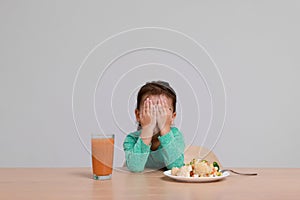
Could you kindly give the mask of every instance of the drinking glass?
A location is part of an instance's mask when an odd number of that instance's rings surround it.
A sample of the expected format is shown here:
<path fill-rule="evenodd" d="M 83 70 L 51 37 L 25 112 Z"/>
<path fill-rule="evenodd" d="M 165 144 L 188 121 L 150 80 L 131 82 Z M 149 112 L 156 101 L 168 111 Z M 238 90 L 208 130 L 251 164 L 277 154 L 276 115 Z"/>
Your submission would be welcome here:
<path fill-rule="evenodd" d="M 92 135 L 91 142 L 92 156 L 92 160 L 93 176 L 94 180 L 104 180 L 111 179 L 112 175 L 113 162 L 114 152 L 114 140 L 115 136 L 114 134 L 110 135 L 96 134 L 98 135 Z"/>

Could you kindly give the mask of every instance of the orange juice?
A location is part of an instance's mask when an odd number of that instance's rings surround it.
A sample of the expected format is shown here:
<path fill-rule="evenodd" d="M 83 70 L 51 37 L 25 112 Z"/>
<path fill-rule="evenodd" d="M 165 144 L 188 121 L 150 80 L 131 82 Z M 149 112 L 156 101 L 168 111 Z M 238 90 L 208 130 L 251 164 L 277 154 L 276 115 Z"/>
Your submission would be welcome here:
<path fill-rule="evenodd" d="M 114 137 L 113 135 L 111 136 L 93 136 L 91 141 L 92 149 L 92 161 L 93 169 L 94 179 L 110 179 L 110 177 L 112 173 L 113 160 L 114 150 Z"/>

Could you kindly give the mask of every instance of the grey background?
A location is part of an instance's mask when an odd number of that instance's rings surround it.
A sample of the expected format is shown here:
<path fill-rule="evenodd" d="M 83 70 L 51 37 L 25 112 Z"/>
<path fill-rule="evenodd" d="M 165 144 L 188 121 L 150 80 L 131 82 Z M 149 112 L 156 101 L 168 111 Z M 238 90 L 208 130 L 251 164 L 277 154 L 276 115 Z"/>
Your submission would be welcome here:
<path fill-rule="evenodd" d="M 299 11 L 300 5 L 298 1 L 221 1 L 217 2 L 199 1 L 180 2 L 176 1 L 121 1 L 117 2 L 83 1 L 0 1 L 0 100 L 0 167 L 63 167 L 90 166 L 90 156 L 77 135 L 72 116 L 72 87 L 78 68 L 91 49 L 111 35 L 131 28 L 149 26 L 167 27 L 186 33 L 204 45 L 220 69 L 225 84 L 227 95 L 227 114 L 226 123 L 221 137 L 214 149 L 224 166 L 243 167 L 299 167 L 299 125 L 300 97 L 298 76 L 300 71 L 298 54 L 300 29 L 299 24 L 300 15 Z M 75 101 L 76 110 L 75 114 L 78 118 L 82 140 L 88 146 L 89 133 L 98 131 L 93 117 L 91 96 L 85 96 L 85 91 L 93 92 L 97 78 L 93 70 L 81 72 Z M 194 124 L 193 112 L 187 112 L 194 109 L 195 103 L 193 99 L 189 100 L 190 95 L 180 82 L 171 82 L 179 95 L 182 119 L 177 118 L 176 125 L 180 125 L 185 135 L 186 141 L 191 142 L 193 127 L 189 127 L 189 123 Z M 133 110 L 134 97 L 121 93 L 128 86 L 130 93 L 139 85 L 130 84 L 161 76 L 163 71 L 155 71 L 149 74 L 122 85 L 123 90 L 117 88 L 115 95 L 120 98 L 125 96 L 125 100 L 116 101 L 115 106 L 120 102 L 130 101 L 126 109 Z M 121 108 L 117 119 L 127 131 L 136 128 L 131 113 L 127 117 Z M 119 148 L 125 136 L 107 122 L 107 131 L 116 133 Z M 104 48 L 108 51 L 101 54 L 100 60 L 117 52 L 117 45 Z M 115 165 L 120 165 L 123 161 L 122 151 L 116 150 Z M 103 109 L 97 104 L 100 120 L 111 111 Z M 207 122 L 205 108 L 208 102 L 204 100 L 200 102 L 204 118 L 202 122 Z M 106 95 L 98 93 L 102 91 L 109 92 L 109 88 L 101 90 L 101 83 L 95 99 L 100 101 Z M 193 85 L 200 97 L 205 95 L 200 85 Z M 91 59 L 91 66 L 102 70 L 103 65 L 96 66 L 97 60 Z M 170 55 L 164 55 L 164 61 L 175 61 Z M 125 47 L 133 42 L 134 38 L 119 45 Z M 120 72 L 116 65 L 111 74 Z M 194 141 L 196 145 L 201 144 L 201 138 Z M 165 79 L 170 80 L 175 78 L 175 74 Z M 197 53 L 191 49 L 189 53 L 193 55 Z M 190 82 L 199 80 L 191 77 Z M 184 72 L 188 67 L 182 66 Z M 213 81 L 219 80 L 214 76 Z"/>

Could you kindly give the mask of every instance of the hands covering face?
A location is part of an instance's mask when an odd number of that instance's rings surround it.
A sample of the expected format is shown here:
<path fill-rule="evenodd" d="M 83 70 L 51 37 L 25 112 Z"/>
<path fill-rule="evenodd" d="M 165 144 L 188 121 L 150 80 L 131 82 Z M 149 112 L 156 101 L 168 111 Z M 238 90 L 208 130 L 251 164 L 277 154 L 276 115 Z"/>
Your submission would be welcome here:
<path fill-rule="evenodd" d="M 144 102 L 142 109 L 140 113 L 140 121 L 142 128 L 150 129 L 153 133 L 157 133 L 157 132 L 165 130 L 168 132 L 172 123 L 172 108 L 170 108 L 165 97 L 164 96 L 160 96 L 157 100 L 157 102 L 153 102 L 151 99 L 147 98 Z"/>

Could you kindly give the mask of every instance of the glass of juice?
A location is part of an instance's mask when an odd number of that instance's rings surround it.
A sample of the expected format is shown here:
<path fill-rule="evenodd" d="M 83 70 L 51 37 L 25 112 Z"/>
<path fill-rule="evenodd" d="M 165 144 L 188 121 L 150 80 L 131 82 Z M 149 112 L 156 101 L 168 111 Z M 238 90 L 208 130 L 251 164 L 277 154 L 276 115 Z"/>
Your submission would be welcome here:
<path fill-rule="evenodd" d="M 113 164 L 114 150 L 114 134 L 110 135 L 104 135 L 98 134 L 100 135 L 92 135 L 91 142 L 92 158 L 92 162 L 93 176 L 94 180 L 104 180 L 111 179 L 112 173 Z"/>

